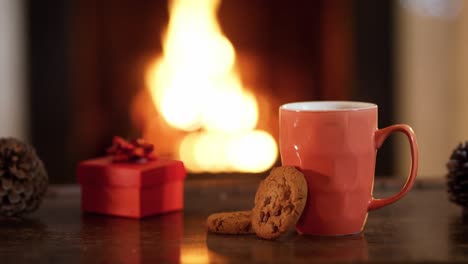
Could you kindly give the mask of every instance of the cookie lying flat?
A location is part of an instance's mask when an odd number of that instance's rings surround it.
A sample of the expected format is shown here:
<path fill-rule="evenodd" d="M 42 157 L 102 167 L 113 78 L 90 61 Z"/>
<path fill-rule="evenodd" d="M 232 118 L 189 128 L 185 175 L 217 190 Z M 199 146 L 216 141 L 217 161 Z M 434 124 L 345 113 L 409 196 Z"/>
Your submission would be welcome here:
<path fill-rule="evenodd" d="M 206 223 L 208 231 L 221 234 L 253 234 L 251 223 L 251 211 L 240 211 L 236 212 L 232 212 L 216 213 L 209 216 Z"/>
<path fill-rule="evenodd" d="M 253 229 L 259 237 L 267 239 L 273 239 L 290 230 L 294 227 L 303 212 L 307 198 L 307 184 L 303 174 L 293 166 L 285 166 L 272 169 L 270 174 L 260 185 L 257 191 L 255 199 L 255 206 L 253 210 L 251 219 Z"/>

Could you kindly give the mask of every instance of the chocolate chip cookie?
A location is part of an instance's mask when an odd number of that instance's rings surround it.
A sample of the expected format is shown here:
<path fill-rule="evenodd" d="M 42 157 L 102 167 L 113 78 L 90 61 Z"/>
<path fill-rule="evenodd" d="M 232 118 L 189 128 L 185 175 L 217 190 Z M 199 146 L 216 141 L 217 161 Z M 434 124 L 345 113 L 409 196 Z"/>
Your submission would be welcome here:
<path fill-rule="evenodd" d="M 240 234 L 253 234 L 251 222 L 251 211 L 239 211 L 237 212 L 232 212 L 216 213 L 209 216 L 206 223 L 208 231 L 221 234 L 233 234 L 237 235 Z"/>
<path fill-rule="evenodd" d="M 290 230 L 295 226 L 304 209 L 307 198 L 307 184 L 303 174 L 293 166 L 285 166 L 272 169 L 270 174 L 260 185 L 257 191 L 255 199 L 255 206 L 252 212 L 251 220 L 253 229 L 258 236 L 265 239 L 273 239 Z"/>

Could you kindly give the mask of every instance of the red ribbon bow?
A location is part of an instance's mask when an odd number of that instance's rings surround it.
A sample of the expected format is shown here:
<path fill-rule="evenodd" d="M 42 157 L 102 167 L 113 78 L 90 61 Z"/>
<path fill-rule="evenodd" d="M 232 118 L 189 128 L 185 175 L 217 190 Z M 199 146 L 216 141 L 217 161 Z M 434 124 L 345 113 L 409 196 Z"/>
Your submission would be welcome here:
<path fill-rule="evenodd" d="M 113 137 L 113 143 L 111 147 L 106 152 L 113 157 L 113 162 L 144 162 L 148 160 L 153 160 L 157 158 L 152 154 L 154 147 L 152 144 L 148 143 L 142 139 L 137 139 L 129 142 L 122 138 L 117 136 Z"/>

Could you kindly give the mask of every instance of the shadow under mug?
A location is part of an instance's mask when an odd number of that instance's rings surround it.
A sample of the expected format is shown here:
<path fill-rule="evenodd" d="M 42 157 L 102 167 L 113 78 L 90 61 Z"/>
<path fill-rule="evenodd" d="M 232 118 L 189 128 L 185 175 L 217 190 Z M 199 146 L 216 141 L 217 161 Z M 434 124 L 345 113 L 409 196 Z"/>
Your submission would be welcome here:
<path fill-rule="evenodd" d="M 377 128 L 378 106 L 372 103 L 343 101 L 316 101 L 314 102 L 300 102 L 285 104 L 280 107 L 280 153 L 283 166 L 296 166 L 304 173 L 308 186 L 308 197 L 304 211 L 296 226 L 298 233 L 314 235 L 344 235 L 362 233 L 369 211 L 388 205 L 402 198 L 413 186 L 416 176 L 418 164 L 418 149 L 416 140 L 413 130 L 408 125 L 398 124 L 381 129 Z M 384 199 L 374 199 L 372 195 L 377 150 L 392 132 L 403 132 L 409 140 L 412 161 L 409 176 L 402 190 L 395 195 Z"/>

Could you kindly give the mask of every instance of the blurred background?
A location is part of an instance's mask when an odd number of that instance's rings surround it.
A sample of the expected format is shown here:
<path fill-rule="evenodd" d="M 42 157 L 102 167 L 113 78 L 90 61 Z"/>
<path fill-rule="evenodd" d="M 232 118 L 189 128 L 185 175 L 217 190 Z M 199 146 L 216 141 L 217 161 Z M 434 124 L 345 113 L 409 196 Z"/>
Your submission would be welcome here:
<path fill-rule="evenodd" d="M 279 162 L 277 151 L 278 129 L 278 107 L 286 102 L 313 100 L 353 100 L 374 102 L 379 105 L 379 128 L 396 123 L 409 123 L 416 132 L 420 148 L 420 178 L 441 178 L 445 173 L 445 164 L 453 148 L 460 142 L 468 139 L 468 54 L 468 0 L 401 0 L 397 1 L 347 0 L 286 1 L 274 0 L 176 0 L 172 1 L 88 0 L 0 0 L 0 136 L 14 136 L 32 143 L 46 164 L 52 183 L 75 183 L 75 169 L 78 161 L 104 155 L 114 135 L 130 138 L 143 137 L 155 144 L 157 154 L 182 159 L 193 175 L 229 173 L 261 174 Z M 403 136 L 393 136 L 379 151 L 376 171 L 380 177 L 406 177 L 409 165 L 409 147 Z"/>

